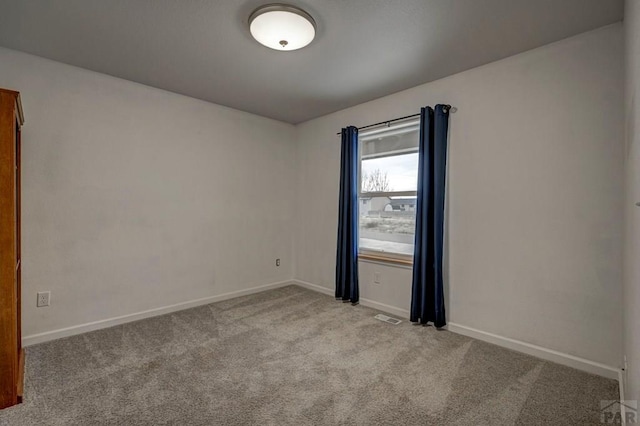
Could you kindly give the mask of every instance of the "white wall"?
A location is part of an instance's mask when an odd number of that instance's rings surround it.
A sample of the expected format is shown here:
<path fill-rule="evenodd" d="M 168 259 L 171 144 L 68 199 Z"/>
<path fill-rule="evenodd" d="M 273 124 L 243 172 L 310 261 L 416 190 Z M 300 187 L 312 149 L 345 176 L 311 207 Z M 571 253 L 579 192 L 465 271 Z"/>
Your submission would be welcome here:
<path fill-rule="evenodd" d="M 339 178 L 339 139 L 335 133 L 348 124 L 360 126 L 418 112 L 421 106 L 447 102 L 459 108 L 450 121 L 448 316 L 451 322 L 614 366 L 621 365 L 621 266 L 623 127 L 623 76 L 622 27 L 618 24 L 588 33 L 301 124 L 297 127 L 299 180 L 298 191 L 299 221 L 296 236 L 296 279 L 329 288 L 334 287 L 336 225 Z M 410 302 L 411 270 L 360 262 L 361 297 L 407 310 Z M 382 284 L 372 284 L 373 271 L 381 272 Z"/>
<path fill-rule="evenodd" d="M 294 126 L 6 49 L 0 49 L 0 87 L 21 91 L 26 120 L 23 137 L 23 337 L 41 333 L 290 279 L 293 273 L 292 264 L 294 180 Z M 36 291 L 51 290 L 51 307 L 36 308 Z M 282 258 L 282 266 L 275 268 L 275 257 Z"/>
<path fill-rule="evenodd" d="M 626 124 L 626 161 L 625 165 L 626 177 L 625 187 L 626 191 L 625 204 L 625 244 L 623 297 L 624 323 L 624 353 L 627 358 L 628 368 L 626 372 L 626 399 L 640 400 L 640 207 L 635 206 L 635 202 L 640 202 L 640 134 L 640 108 L 636 108 L 640 91 L 640 4 L 637 0 L 626 0 L 625 7 L 624 27 L 625 32 L 626 84 L 625 92 Z"/>

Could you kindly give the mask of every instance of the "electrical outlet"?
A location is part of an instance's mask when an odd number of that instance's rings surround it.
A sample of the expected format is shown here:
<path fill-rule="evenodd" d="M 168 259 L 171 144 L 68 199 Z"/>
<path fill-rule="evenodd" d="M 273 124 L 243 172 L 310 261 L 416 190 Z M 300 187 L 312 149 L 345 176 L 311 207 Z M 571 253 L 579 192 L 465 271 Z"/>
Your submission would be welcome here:
<path fill-rule="evenodd" d="M 378 272 L 374 272 L 373 277 L 373 282 L 377 284 L 381 283 L 380 282 L 380 273 Z"/>
<path fill-rule="evenodd" d="M 37 307 L 44 307 L 49 306 L 50 302 L 50 291 L 45 291 L 47 292 L 38 292 L 37 295 Z"/>
<path fill-rule="evenodd" d="M 279 267 L 280 265 L 280 259 L 278 259 L 280 258 L 276 259 L 276 266 Z"/>

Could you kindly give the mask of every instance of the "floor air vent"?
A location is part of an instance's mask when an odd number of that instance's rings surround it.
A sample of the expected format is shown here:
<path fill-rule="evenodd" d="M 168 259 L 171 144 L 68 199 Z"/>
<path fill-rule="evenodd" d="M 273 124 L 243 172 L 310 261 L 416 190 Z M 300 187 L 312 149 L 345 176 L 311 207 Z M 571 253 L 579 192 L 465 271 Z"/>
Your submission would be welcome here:
<path fill-rule="evenodd" d="M 373 317 L 381 321 L 386 322 L 391 324 L 396 325 L 400 324 L 402 321 L 398 319 L 394 318 L 382 314 L 378 314 Z"/>

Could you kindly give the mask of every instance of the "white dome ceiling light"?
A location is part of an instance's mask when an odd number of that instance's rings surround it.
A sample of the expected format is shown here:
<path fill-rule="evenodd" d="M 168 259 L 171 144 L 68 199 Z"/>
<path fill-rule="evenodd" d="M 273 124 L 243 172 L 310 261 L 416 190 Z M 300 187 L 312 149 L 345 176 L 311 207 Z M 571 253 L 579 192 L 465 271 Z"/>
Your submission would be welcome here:
<path fill-rule="evenodd" d="M 250 31 L 253 37 L 261 44 L 272 49 L 282 51 L 290 51 L 299 49 L 305 47 L 314 39 L 316 30 L 316 24 L 313 18 L 307 13 L 301 9 L 290 5 L 280 4 L 269 4 L 260 7 L 250 14 L 249 21 Z"/>

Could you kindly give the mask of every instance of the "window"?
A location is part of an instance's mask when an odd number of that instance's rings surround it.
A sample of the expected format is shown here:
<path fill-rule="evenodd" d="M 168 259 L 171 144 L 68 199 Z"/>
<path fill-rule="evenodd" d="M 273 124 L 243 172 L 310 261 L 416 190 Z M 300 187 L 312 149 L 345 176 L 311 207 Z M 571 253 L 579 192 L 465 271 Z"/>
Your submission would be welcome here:
<path fill-rule="evenodd" d="M 411 261 L 414 249 L 415 220 L 417 185 L 419 125 L 418 118 L 392 126 L 394 127 L 360 132 L 359 139 L 361 156 L 360 160 L 359 227 L 360 238 L 359 243 L 361 256 L 365 257 L 369 256 L 394 261 Z"/>

